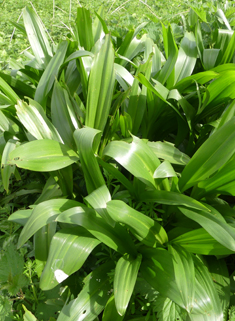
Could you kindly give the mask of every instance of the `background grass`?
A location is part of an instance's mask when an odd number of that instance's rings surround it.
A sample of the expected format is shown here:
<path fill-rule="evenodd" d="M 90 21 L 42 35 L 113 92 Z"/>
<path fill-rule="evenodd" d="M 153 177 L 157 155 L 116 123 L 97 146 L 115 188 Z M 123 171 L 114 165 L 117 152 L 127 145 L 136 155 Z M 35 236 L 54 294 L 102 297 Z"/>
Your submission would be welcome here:
<path fill-rule="evenodd" d="M 156 24 L 160 26 L 160 22 L 168 23 L 177 20 L 177 22 L 181 19 L 181 15 L 185 15 L 188 10 L 190 3 L 195 2 L 194 0 L 187 1 L 185 0 L 164 0 L 160 1 L 156 0 L 70 0 L 54 0 L 54 7 L 52 0 L 34 0 L 30 1 L 24 0 L 0 0 L 0 65 L 2 69 L 6 68 L 9 58 L 13 58 L 19 60 L 23 60 L 23 52 L 28 46 L 28 42 L 25 36 L 13 27 L 11 21 L 22 23 L 22 18 L 20 17 L 22 10 L 26 5 L 33 6 L 42 20 L 51 36 L 55 41 L 62 35 L 66 36 L 67 28 L 73 23 L 76 13 L 77 6 L 82 6 L 90 10 L 92 14 L 99 9 L 102 4 L 105 12 L 105 20 L 111 30 L 121 33 L 125 30 L 133 28 L 142 22 L 154 20 L 146 28 L 153 38 L 157 38 Z"/>

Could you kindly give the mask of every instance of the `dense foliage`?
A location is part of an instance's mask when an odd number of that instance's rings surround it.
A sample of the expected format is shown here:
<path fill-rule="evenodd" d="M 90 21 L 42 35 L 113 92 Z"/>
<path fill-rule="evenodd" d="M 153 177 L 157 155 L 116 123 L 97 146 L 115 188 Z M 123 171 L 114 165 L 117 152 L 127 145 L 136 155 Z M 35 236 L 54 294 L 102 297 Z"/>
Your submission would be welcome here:
<path fill-rule="evenodd" d="M 234 253 L 235 249 L 234 170 L 235 154 L 235 34 L 233 30 L 235 7 L 231 1 L 217 6 L 212 1 L 211 6 L 192 6 L 181 24 L 161 25 L 162 31 L 148 31 L 146 22 L 123 33 L 106 24 L 102 6 L 92 21 L 90 11 L 79 6 L 75 21 L 66 38 L 56 45 L 52 43 L 35 11 L 28 7 L 23 10 L 24 25 L 14 25 L 27 37 L 32 51 L 26 53 L 27 61 L 16 61 L 0 72 L 0 141 L 2 196 L 0 201 L 1 227 L 0 280 L 0 317 L 4 320 L 54 321 L 107 320 L 211 321 L 234 320 L 235 312 Z"/>

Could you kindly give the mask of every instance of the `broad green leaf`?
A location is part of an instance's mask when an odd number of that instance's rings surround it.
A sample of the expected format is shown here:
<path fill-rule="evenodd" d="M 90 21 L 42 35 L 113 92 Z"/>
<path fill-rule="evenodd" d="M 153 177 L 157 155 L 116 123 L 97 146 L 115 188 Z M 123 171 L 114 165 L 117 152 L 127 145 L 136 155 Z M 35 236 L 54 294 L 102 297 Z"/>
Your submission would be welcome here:
<path fill-rule="evenodd" d="M 220 77 L 219 71 L 204 71 L 206 72 L 201 72 L 194 75 L 192 75 L 183 79 L 177 83 L 174 87 L 176 89 L 181 93 L 183 92 L 189 87 L 196 82 L 202 85 L 212 80 Z"/>
<path fill-rule="evenodd" d="M 135 135 L 137 135 L 140 126 L 141 126 L 146 108 L 147 96 L 147 89 L 144 85 L 140 93 L 139 85 L 139 81 L 136 77 L 131 88 L 130 96 L 129 101 L 127 112 L 131 116 L 132 120 L 132 130 L 131 132 Z M 151 70 L 152 64 L 151 60 L 148 60 L 145 64 L 141 64 L 138 69 L 136 73 L 137 74 L 141 73 L 139 72 L 144 72 L 147 79 L 148 81 L 150 78 L 151 74 Z"/>
<path fill-rule="evenodd" d="M 13 127 L 14 124 L 12 120 L 7 118 L 4 113 L 0 110 L 0 129 L 2 132 L 6 131 L 11 133 L 14 134 L 15 134 L 15 131 Z"/>
<path fill-rule="evenodd" d="M 64 60 L 68 46 L 68 42 L 66 41 L 62 41 L 59 45 L 55 54 L 48 64 L 44 72 L 41 77 L 36 90 L 34 98 L 37 101 L 41 104 L 45 106 L 46 102 L 47 96 L 53 85 L 59 73 L 59 70 L 64 61 Z"/>
<path fill-rule="evenodd" d="M 47 117 L 41 105 L 35 101 L 29 98 L 29 104 L 19 99 L 15 106 L 17 115 L 19 119 L 24 126 L 28 131 L 31 134 L 38 140 L 43 139 L 51 139 L 63 143 L 63 142 L 56 129 Z"/>
<path fill-rule="evenodd" d="M 100 131 L 92 128 L 83 128 L 81 129 L 77 129 L 74 133 L 74 138 L 78 149 L 79 155 L 80 160 L 84 174 L 86 183 L 86 187 L 89 194 L 101 186 L 105 185 L 105 182 L 100 170 L 97 160 L 94 154 L 98 147 L 99 141 Z"/>
<path fill-rule="evenodd" d="M 94 44 L 94 42 L 92 30 L 92 22 L 90 14 L 90 11 L 84 8 L 80 7 L 77 8 L 77 13 L 76 24 L 78 35 L 81 48 L 82 47 L 84 47 L 84 49 L 90 51 Z"/>
<path fill-rule="evenodd" d="M 231 195 L 235 196 L 235 188 L 234 184 L 235 174 L 235 156 L 231 156 L 233 157 L 222 167 L 210 178 L 206 180 L 199 182 L 197 187 L 195 188 L 195 192 L 192 193 L 193 197 L 200 198 L 205 195 L 208 194 L 213 193 L 213 194 L 217 193 L 222 194 Z"/>
<path fill-rule="evenodd" d="M 135 285 L 139 269 L 141 263 L 142 255 L 140 254 L 134 259 L 129 257 L 129 255 L 125 255 L 118 260 L 115 270 L 114 281 L 114 295 L 116 308 L 118 313 L 122 316 L 125 314 Z"/>
<path fill-rule="evenodd" d="M 118 313 L 115 304 L 114 295 L 112 295 L 109 299 L 106 305 L 104 312 L 103 311 L 102 321 L 111 321 L 109 320 L 116 321 L 122 321 L 124 317 L 119 314 Z"/>
<path fill-rule="evenodd" d="M 23 318 L 24 321 L 37 321 L 36 317 L 28 310 L 27 309 L 24 305 L 22 305 L 25 312 Z"/>
<path fill-rule="evenodd" d="M 199 224 L 216 240 L 231 251 L 235 251 L 235 229 L 226 223 L 226 221 L 219 216 L 217 214 L 215 210 L 211 213 L 204 211 L 203 212 L 199 210 L 191 208 L 192 209 L 181 207 L 179 205 L 178 209 L 187 217 L 195 221 Z"/>
<path fill-rule="evenodd" d="M 105 41 L 100 50 L 95 56 L 92 65 L 89 78 L 88 93 L 87 100 L 85 125 L 89 127 L 95 128 L 103 131 L 107 121 L 110 109 L 115 80 L 114 63 L 114 52 L 111 41 L 110 36 L 106 34 Z"/>
<path fill-rule="evenodd" d="M 10 152 L 14 150 L 16 147 L 16 145 L 17 141 L 10 139 L 6 144 L 2 154 L 1 163 L 1 170 L 2 182 L 3 186 L 7 193 L 9 192 L 9 181 L 11 176 L 15 171 L 15 165 L 11 165 L 7 164 L 7 160 L 8 162 Z"/>
<path fill-rule="evenodd" d="M 104 7 L 102 6 L 100 6 L 98 12 L 97 11 L 98 15 L 95 19 L 92 25 L 92 32 L 94 40 L 94 44 L 95 43 L 101 38 L 103 29 L 102 24 L 99 18 L 104 19 Z"/>
<path fill-rule="evenodd" d="M 185 78 L 191 75 L 195 66 L 198 53 L 197 50 L 195 38 L 193 34 L 193 33 L 186 32 L 180 46 L 177 59 L 175 66 L 175 83 L 176 83 Z"/>
<path fill-rule="evenodd" d="M 47 224 L 48 224 L 55 221 L 57 217 L 61 212 L 65 211 L 70 208 L 81 205 L 78 202 L 70 200 L 62 199 L 58 199 L 54 200 L 51 200 L 43 202 L 39 204 L 33 209 L 32 213 L 24 227 L 20 235 L 18 242 L 18 247 L 20 247 L 32 236 L 41 228 Z"/>
<path fill-rule="evenodd" d="M 114 164 L 112 164 L 105 162 L 100 158 L 98 158 L 98 163 L 106 170 L 124 186 L 130 193 L 130 194 L 134 195 L 135 193 L 135 192 L 134 188 L 132 184 L 117 168 Z"/>
<path fill-rule="evenodd" d="M 86 277 L 84 281 L 85 284 L 82 290 L 76 299 L 69 302 L 69 304 L 65 305 L 62 310 L 58 318 L 58 321 L 83 321 L 81 320 L 89 321 L 93 321 L 101 313 L 105 306 L 108 300 L 111 293 L 111 285 L 109 279 L 108 274 L 114 266 L 112 262 L 110 261 L 102 265 L 97 268 Z"/>
<path fill-rule="evenodd" d="M 213 48 L 211 49 L 204 49 L 203 52 L 203 63 L 205 70 L 209 70 L 215 67 L 218 63 L 221 52 L 221 51 L 222 50 Z"/>
<path fill-rule="evenodd" d="M 31 47 L 37 61 L 41 66 L 47 66 L 53 54 L 52 53 L 51 47 L 48 41 L 48 39 L 43 26 L 39 18 L 36 14 L 31 8 L 27 7 L 26 6 L 23 10 L 23 16 L 25 28 L 26 30 Z"/>
<path fill-rule="evenodd" d="M 235 48 L 235 32 L 233 32 L 233 34 L 227 47 L 226 48 L 225 52 L 222 58 L 221 63 L 222 64 L 230 63 L 233 57 Z"/>
<path fill-rule="evenodd" d="M 112 219 L 118 222 L 128 225 L 130 229 L 137 239 L 138 239 L 143 243 L 149 246 L 154 247 L 158 243 L 163 244 L 167 242 L 168 238 L 166 233 L 164 229 L 160 224 L 149 217 L 137 211 L 123 202 L 118 200 L 114 200 L 107 203 L 107 210 Z"/>
<path fill-rule="evenodd" d="M 229 273 L 228 269 L 227 264 L 224 259 L 219 259 L 219 260 L 214 257 L 210 256 L 209 255 L 206 259 L 206 264 L 207 262 L 208 269 L 212 277 L 213 282 L 219 296 L 223 311 L 229 306 L 230 302 L 230 282 Z"/>
<path fill-rule="evenodd" d="M 34 141 L 21 145 L 10 153 L 8 164 L 14 164 L 19 167 L 35 171 L 40 171 L 42 172 L 47 171 L 51 171 L 63 168 L 72 164 L 73 163 L 78 161 L 78 155 L 72 150 L 66 146 L 58 142 L 52 140 L 46 139 Z"/>
<path fill-rule="evenodd" d="M 213 130 L 212 135 L 215 132 L 226 123 L 233 117 L 235 116 L 235 100 L 233 100 L 226 108 L 222 115 L 218 120 L 219 122 L 217 127 Z"/>
<path fill-rule="evenodd" d="M 182 192 L 191 187 L 200 181 L 202 181 L 207 178 L 218 170 L 222 166 L 227 162 L 234 153 L 235 149 L 232 142 L 234 141 L 235 137 L 235 132 L 234 127 L 235 121 L 235 117 L 234 117 L 221 127 L 218 131 L 208 138 L 202 146 L 198 149 L 184 169 L 179 180 L 179 187 Z"/>
<path fill-rule="evenodd" d="M 86 229 L 99 240 L 111 248 L 123 254 L 128 253 L 132 255 L 136 255 L 136 250 L 133 242 L 130 236 L 125 229 L 125 228 L 118 224 L 115 224 L 115 227 L 112 227 L 108 224 L 92 209 L 85 207 L 80 207 L 72 208 L 67 211 L 63 212 L 57 219 L 57 221 L 72 224 L 76 224 L 85 228 Z"/>
<path fill-rule="evenodd" d="M 162 178 L 173 177 L 177 177 L 177 175 L 174 169 L 170 163 L 171 162 L 165 161 L 163 161 L 158 167 L 155 171 L 153 177 L 156 178 Z"/>
<path fill-rule="evenodd" d="M 189 156 L 183 153 L 172 144 L 173 143 L 167 142 L 163 142 L 157 141 L 159 142 L 148 142 L 147 144 L 153 151 L 158 158 L 163 159 L 168 161 L 172 164 L 186 165 L 190 160 Z"/>
<path fill-rule="evenodd" d="M 25 210 L 19 210 L 10 215 L 11 216 L 7 219 L 10 221 L 12 221 L 24 226 L 28 220 L 31 215 L 32 211 L 32 209 L 29 209 Z"/>
<path fill-rule="evenodd" d="M 8 98 L 9 99 L 10 99 L 12 105 L 12 103 L 16 103 L 18 99 L 20 99 L 19 97 L 12 89 L 2 77 L 0 77 L 0 90 L 3 91 Z"/>
<path fill-rule="evenodd" d="M 96 210 L 96 211 L 107 223 L 114 227 L 115 225 L 115 221 L 113 220 L 112 219 L 108 213 L 106 208 L 107 206 L 107 202 L 111 201 L 111 196 L 109 191 L 106 185 L 104 185 L 95 190 L 84 199 Z"/>
<path fill-rule="evenodd" d="M 143 257 L 140 269 L 141 274 L 144 279 L 163 296 L 169 298 L 181 307 L 185 308 L 185 304 L 182 300 L 182 297 L 177 285 L 175 278 L 175 275 L 173 263 L 173 258 L 171 254 L 166 250 L 162 248 L 158 248 L 154 249 L 144 247 L 140 249 Z"/>
<path fill-rule="evenodd" d="M 206 106 L 203 110 L 202 115 L 203 116 L 210 112 L 213 107 L 230 100 L 235 98 L 234 90 L 235 88 L 235 77 L 234 72 L 233 70 L 229 70 L 223 73 L 222 73 L 220 77 L 208 85 L 207 90 L 209 93 L 209 99 L 207 100 L 206 92 L 204 95 L 203 100 L 203 101 Z"/>
<path fill-rule="evenodd" d="M 53 90 L 51 104 L 51 112 L 52 122 L 57 129 L 61 137 L 66 145 L 73 149 L 75 149 L 75 143 L 73 138 L 73 134 L 76 128 L 75 127 L 70 115 L 69 110 L 69 105 L 71 105 L 71 103 L 69 99 L 67 91 L 56 81 Z"/>
<path fill-rule="evenodd" d="M 170 242 L 174 244 L 177 244 L 184 248 L 189 252 L 197 254 L 206 255 L 226 255 L 233 254 L 234 252 L 225 247 L 213 238 L 207 231 L 202 228 L 198 229 L 197 229 L 184 233 L 173 239 Z"/>
<path fill-rule="evenodd" d="M 145 192 L 140 195 L 140 201 L 147 202 L 154 202 L 162 204 L 170 205 L 183 206 L 199 210 L 204 211 L 209 213 L 210 211 L 206 206 L 194 199 L 186 195 L 177 193 L 176 192 L 162 191 L 154 190 L 156 191 L 149 191 Z"/>
<path fill-rule="evenodd" d="M 46 261 L 47 261 L 51 240 L 56 231 L 57 222 L 52 222 L 48 224 L 47 224 L 38 230 L 34 235 L 34 247 L 35 259 L 36 259 L 38 263 L 42 264 L 42 266 L 45 266 Z"/>
<path fill-rule="evenodd" d="M 136 77 L 138 80 L 159 98 L 164 102 L 170 106 L 181 118 L 183 118 L 182 116 L 176 107 L 167 100 L 168 94 L 169 94 L 169 90 L 160 83 L 160 82 L 153 79 L 151 79 L 155 82 L 155 86 L 152 85 L 143 74 L 139 73 Z"/>
<path fill-rule="evenodd" d="M 198 16 L 203 22 L 207 23 L 206 15 L 206 11 L 202 8 L 204 7 L 197 8 L 199 7 L 193 6 L 190 5 L 190 7 Z"/>
<path fill-rule="evenodd" d="M 119 163 L 136 177 L 142 181 L 146 184 L 150 186 L 155 186 L 155 182 L 153 176 L 155 170 L 160 164 L 160 162 L 156 156 L 146 143 L 137 137 L 133 136 L 133 142 L 129 144 L 123 141 L 114 141 L 109 143 L 104 150 L 104 154 L 113 158 Z"/>
<path fill-rule="evenodd" d="M 117 81 L 118 81 L 124 90 L 128 90 L 128 84 L 130 87 L 132 86 L 134 82 L 134 78 L 133 76 L 127 69 L 120 65 L 116 63 L 114 63 L 114 68 Z M 139 87 L 138 90 L 140 90 Z"/>
<path fill-rule="evenodd" d="M 58 184 L 56 182 L 53 177 L 50 177 L 47 181 L 43 189 L 41 194 L 34 204 L 36 205 L 42 202 L 53 199 L 54 198 L 58 198 L 62 197 L 62 194 Z"/>
<path fill-rule="evenodd" d="M 157 313 L 158 321 L 171 321 L 175 320 L 180 321 L 184 321 L 186 320 L 187 312 L 179 306 L 174 302 L 168 298 L 167 298 L 160 296 L 159 295 L 154 303 L 154 310 L 158 312 Z"/>
<path fill-rule="evenodd" d="M 53 288 L 60 283 L 66 279 L 67 277 L 81 268 L 88 256 L 92 251 L 100 242 L 89 233 L 81 228 L 70 228 L 68 229 L 62 229 L 53 236 L 50 247 L 49 254 L 46 265 L 41 276 L 40 281 L 40 286 L 44 291 L 49 290 Z"/>
<path fill-rule="evenodd" d="M 162 25 L 164 42 L 164 47 L 166 55 L 167 60 L 164 65 L 159 74 L 157 77 L 157 81 L 163 85 L 165 84 L 172 72 L 175 67 L 175 66 L 177 59 L 178 53 L 178 49 L 175 42 L 170 24 L 167 29 Z"/>
<path fill-rule="evenodd" d="M 225 15 L 225 14 L 222 9 L 218 8 L 216 14 L 223 22 L 225 25 L 227 29 L 231 30 L 230 24 L 229 23 Z"/>
<path fill-rule="evenodd" d="M 66 57 L 65 63 L 67 63 L 75 59 L 87 56 L 94 57 L 94 54 L 92 52 L 84 50 L 80 50 L 73 52 L 67 59 Z"/>
<path fill-rule="evenodd" d="M 197 257 L 193 257 L 194 261 L 195 271 L 195 293 L 194 308 L 192 312 L 192 318 L 190 314 L 190 316 L 193 321 L 197 321 L 201 320 L 208 321 L 223 321 L 223 313 L 222 306 L 212 280 L 211 276 L 208 271 L 206 267 Z"/>
<path fill-rule="evenodd" d="M 194 303 L 195 280 L 195 275 L 193 257 L 189 252 L 180 247 L 168 245 L 168 249 L 173 258 L 173 263 L 175 276 L 175 280 L 182 298 L 182 302 L 184 303 L 184 307 L 186 311 L 190 312 L 192 310 Z"/>

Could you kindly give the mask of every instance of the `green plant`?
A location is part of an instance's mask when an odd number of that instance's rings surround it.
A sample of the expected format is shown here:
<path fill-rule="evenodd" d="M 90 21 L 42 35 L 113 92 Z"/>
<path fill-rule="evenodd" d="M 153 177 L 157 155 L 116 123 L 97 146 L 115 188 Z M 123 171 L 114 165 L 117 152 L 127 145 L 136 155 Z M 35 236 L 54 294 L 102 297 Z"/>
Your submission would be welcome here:
<path fill-rule="evenodd" d="M 57 321 L 84 320 L 148 320 L 152 319 L 194 321 L 198 320 L 219 321 L 227 317 L 228 308 L 233 305 L 231 293 L 234 281 L 227 264 L 235 250 L 234 212 L 226 197 L 234 194 L 233 182 L 234 178 L 234 66 L 230 63 L 234 49 L 233 34 L 220 65 L 213 69 L 194 73 L 200 52 L 195 34 L 186 29 L 178 47 L 171 26 L 162 27 L 164 53 L 146 33 L 138 39 L 137 35 L 143 26 L 127 32 L 124 38 L 109 31 L 101 8 L 93 24 L 88 10 L 78 7 L 76 21 L 69 38 L 52 47 L 40 21 L 32 10 L 26 7 L 23 12 L 25 29 L 34 54 L 16 76 L 2 72 L 0 80 L 1 97 L 4 108 L 0 112 L 0 126 L 2 133 L 1 174 L 4 188 L 8 193 L 12 174 L 19 178 L 25 171 L 35 172 L 41 193 L 23 208 L 13 213 L 8 220 L 24 225 L 18 241 L 19 248 L 33 236 L 35 263 L 28 263 L 26 274 L 34 287 L 31 271 L 36 269 L 43 295 L 53 289 L 66 288 L 62 302 L 57 289 L 56 311 L 60 311 Z M 24 313 L 34 320 L 34 316 L 27 310 L 34 308 L 27 306 Z M 33 300 L 37 303 L 37 294 L 32 287 Z M 37 194 L 27 189 L 24 194 Z M 229 311 L 231 319 L 233 306 Z"/>

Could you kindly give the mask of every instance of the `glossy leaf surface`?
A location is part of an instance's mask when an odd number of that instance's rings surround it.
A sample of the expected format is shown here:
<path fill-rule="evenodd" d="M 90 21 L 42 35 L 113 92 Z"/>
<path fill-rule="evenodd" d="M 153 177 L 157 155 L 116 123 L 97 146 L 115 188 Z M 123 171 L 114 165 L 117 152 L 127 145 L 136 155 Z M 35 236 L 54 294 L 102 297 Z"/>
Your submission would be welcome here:
<path fill-rule="evenodd" d="M 48 290 L 54 288 L 58 284 L 65 280 L 68 276 L 80 269 L 88 256 L 92 251 L 100 242 L 89 233 L 81 228 L 72 228 L 68 229 L 62 229 L 55 234 L 51 242 L 49 254 L 48 259 L 40 280 L 40 287 L 44 290 Z"/>
<path fill-rule="evenodd" d="M 42 172 L 51 171 L 63 168 L 72 164 L 78 160 L 78 155 L 72 150 L 66 146 L 56 141 L 47 139 L 43 139 L 29 142 L 20 146 L 10 153 L 8 164 L 15 164 L 16 166 L 34 171 L 38 171 Z"/>
<path fill-rule="evenodd" d="M 116 265 L 114 279 L 114 295 L 116 307 L 118 312 L 121 316 L 125 314 L 129 302 L 135 285 L 139 269 L 141 262 L 142 256 L 139 254 L 136 259 L 130 259 L 130 257 L 126 255 L 120 258 Z"/>

